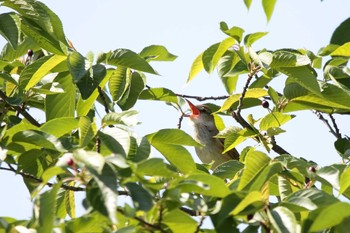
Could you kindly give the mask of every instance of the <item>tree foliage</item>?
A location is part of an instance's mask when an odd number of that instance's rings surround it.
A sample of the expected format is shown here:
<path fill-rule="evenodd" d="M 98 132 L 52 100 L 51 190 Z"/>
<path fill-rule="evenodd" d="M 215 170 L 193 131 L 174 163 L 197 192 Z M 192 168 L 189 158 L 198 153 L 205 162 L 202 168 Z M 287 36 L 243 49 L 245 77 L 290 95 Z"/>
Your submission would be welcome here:
<path fill-rule="evenodd" d="M 349 18 L 336 28 L 330 42 L 316 53 L 305 49 L 254 50 L 253 43 L 268 34 L 264 32 L 245 33 L 244 29 L 221 21 L 220 30 L 228 37 L 210 46 L 195 59 L 189 72 L 188 83 L 201 71 L 216 72 L 227 90 L 227 96 L 213 97 L 185 96 L 164 87 L 152 88 L 147 85 L 147 74 L 158 74 L 150 63 L 156 61 L 172 61 L 177 58 L 163 46 L 151 45 L 138 52 L 120 48 L 94 56 L 91 52 L 84 56 L 67 40 L 59 17 L 41 2 L 32 0 L 21 1 L 1 0 L 2 5 L 14 10 L 0 15 L 0 33 L 7 42 L 0 55 L 0 95 L 1 117 L 0 172 L 13 172 L 21 176 L 33 200 L 33 217 L 23 220 L 7 216 L 0 217 L 0 232 L 54 232 L 192 232 L 284 232 L 347 232 L 350 215 L 349 149 L 350 139 L 341 134 L 334 118 L 334 114 L 348 114 L 350 110 L 350 73 L 347 63 L 350 57 Z M 180 128 L 181 120 L 178 129 L 155 129 L 154 133 L 136 139 L 133 130 L 138 123 L 137 112 L 132 108 L 138 100 L 162 101 L 172 105 L 182 112 L 184 98 L 207 99 L 225 99 L 221 106 L 212 105 L 216 121 L 223 127 L 218 136 L 225 139 L 225 152 L 247 140 L 251 144 L 241 151 L 240 161 L 228 161 L 211 172 L 209 164 L 196 164 L 187 148 L 202 146 Z M 344 163 L 320 167 L 314 162 L 293 156 L 276 142 L 277 135 L 284 133 L 283 125 L 294 118 L 294 114 L 301 110 L 314 112 L 327 126 L 336 139 L 334 145 Z M 75 192 L 84 192 L 86 213 L 76 217 Z M 262 106 L 268 110 L 261 119 L 254 119 L 253 115 L 242 116 L 242 110 Z M 231 115 L 241 127 L 224 127 L 218 114 Z M 270 20 L 276 1 L 261 1 L 268 21 Z M 40 123 L 32 116 L 33 108 L 45 112 L 46 121 Z M 285 79 L 285 84 L 280 91 L 269 84 L 276 79 Z M 210 219 L 215 229 L 205 229 L 203 219 Z M 149 156 L 152 148 L 159 151 L 163 158 Z M 98 107 L 106 112 L 99 121 L 96 116 Z M 245 79 L 243 87 L 237 88 L 237 79 Z M 278 156 L 271 158 L 269 151 L 277 152 Z M 252 1 L 244 0 L 248 10 Z M 256 145 L 261 145 L 263 150 L 258 150 Z"/>

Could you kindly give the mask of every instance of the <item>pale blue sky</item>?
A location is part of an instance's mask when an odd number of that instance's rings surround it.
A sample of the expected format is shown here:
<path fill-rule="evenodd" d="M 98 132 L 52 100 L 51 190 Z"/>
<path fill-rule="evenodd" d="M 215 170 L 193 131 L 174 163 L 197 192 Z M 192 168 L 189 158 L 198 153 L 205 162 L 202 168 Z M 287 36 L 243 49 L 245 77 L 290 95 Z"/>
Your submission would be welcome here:
<path fill-rule="evenodd" d="M 149 85 L 153 87 L 167 87 L 178 93 L 205 96 L 214 96 L 226 94 L 215 72 L 211 76 L 203 72 L 188 85 L 184 86 L 192 62 L 198 54 L 211 45 L 222 40 L 226 37 L 219 29 L 219 21 L 225 21 L 230 26 L 239 26 L 245 29 L 246 33 L 268 30 L 269 34 L 257 42 L 254 46 L 256 50 L 267 48 L 272 50 L 282 48 L 306 48 L 316 53 L 320 47 L 327 45 L 334 30 L 340 23 L 349 17 L 350 0 L 326 0 L 321 3 L 319 0 L 277 0 L 276 10 L 268 24 L 261 8 L 261 1 L 255 0 L 249 12 L 245 8 L 242 0 L 194 0 L 190 1 L 138 0 L 119 1 L 113 0 L 88 1 L 84 0 L 67 0 L 53 1 L 45 0 L 44 2 L 60 17 L 63 23 L 66 35 L 73 43 L 76 49 L 84 55 L 90 50 L 96 53 L 100 51 L 107 51 L 119 48 L 127 48 L 138 52 L 148 45 L 157 44 L 166 46 L 170 52 L 179 57 L 173 62 L 151 64 L 162 76 L 155 76 L 147 75 Z M 297 117 L 283 127 L 288 133 L 277 137 L 277 142 L 288 151 L 297 157 L 303 157 L 324 165 L 340 161 L 333 146 L 335 138 L 329 133 L 327 128 L 310 112 L 297 113 Z M 0 192 L 0 216 L 11 216 L 17 218 L 29 218 L 32 214 L 32 206 L 29 199 L 29 194 L 20 177 L 13 174 L 0 171 L 0 187 L 8 187 Z M 134 130 L 139 137 L 162 128 L 174 128 L 178 122 L 178 113 L 173 109 L 160 102 L 148 102 L 142 101 L 134 108 L 140 111 L 139 120 L 143 123 Z M 336 116 L 341 132 L 350 135 L 349 125 L 345 121 L 345 117 Z M 257 108 L 253 110 L 244 110 L 243 115 L 253 113 L 256 118 L 266 113 L 264 109 Z M 187 123 L 183 121 L 183 128 L 187 133 L 192 133 Z M 235 124 L 233 119 L 225 118 L 226 125 Z M 281 78 L 275 84 L 277 90 L 285 79 Z M 7 11 L 1 6 L 0 12 Z M 4 40 L 0 40 L 1 48 Z M 239 86 L 237 91 L 242 91 Z"/>

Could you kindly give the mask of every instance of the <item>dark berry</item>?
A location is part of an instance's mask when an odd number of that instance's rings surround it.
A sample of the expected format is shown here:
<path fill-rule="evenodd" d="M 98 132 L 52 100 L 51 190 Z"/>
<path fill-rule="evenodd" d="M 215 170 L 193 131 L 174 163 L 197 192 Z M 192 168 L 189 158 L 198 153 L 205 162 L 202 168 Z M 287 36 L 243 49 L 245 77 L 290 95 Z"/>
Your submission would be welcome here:
<path fill-rule="evenodd" d="M 33 50 L 29 49 L 27 53 L 28 57 L 32 57 L 33 55 Z"/>
<path fill-rule="evenodd" d="M 309 171 L 314 173 L 315 171 L 316 173 L 316 168 L 312 166 L 311 165 L 308 169 Z"/>
<path fill-rule="evenodd" d="M 72 158 L 71 158 L 67 160 L 67 165 L 69 166 L 73 166 L 74 164 L 74 162 Z"/>
<path fill-rule="evenodd" d="M 247 215 L 247 219 L 249 222 L 252 218 L 253 220 L 253 214 L 249 214 Z"/>
<path fill-rule="evenodd" d="M 265 100 L 264 99 L 261 103 L 262 107 L 265 108 L 269 108 L 269 102 Z"/>

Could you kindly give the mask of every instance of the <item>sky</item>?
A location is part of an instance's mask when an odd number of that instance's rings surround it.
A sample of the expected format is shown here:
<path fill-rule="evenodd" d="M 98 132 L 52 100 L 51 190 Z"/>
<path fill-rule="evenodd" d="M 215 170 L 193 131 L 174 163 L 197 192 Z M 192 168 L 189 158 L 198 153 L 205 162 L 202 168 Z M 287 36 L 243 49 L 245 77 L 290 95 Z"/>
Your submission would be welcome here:
<path fill-rule="evenodd" d="M 254 0 L 249 12 L 245 7 L 242 0 L 193 0 L 189 1 L 139 0 L 118 1 L 114 0 L 89 1 L 83 0 L 66 0 L 54 1 L 44 0 L 43 2 L 57 14 L 62 21 L 66 35 L 80 53 L 84 55 L 90 50 L 96 54 L 101 51 L 105 52 L 119 48 L 127 48 L 139 53 L 144 47 L 151 45 L 163 45 L 172 53 L 179 57 L 173 62 L 155 62 L 151 64 L 158 72 L 160 76 L 147 75 L 148 85 L 152 87 L 166 87 L 179 94 L 206 96 L 219 96 L 227 94 L 215 72 L 210 75 L 203 72 L 190 83 L 186 85 L 186 81 L 193 60 L 203 51 L 211 45 L 225 39 L 226 35 L 219 30 L 219 22 L 224 21 L 230 26 L 238 26 L 243 28 L 246 33 L 265 31 L 270 33 L 254 44 L 253 49 L 258 50 L 265 48 L 272 50 L 284 48 L 306 48 L 316 53 L 322 47 L 327 45 L 335 28 L 342 22 L 349 17 L 350 1 L 346 0 L 295 0 L 291 1 L 283 0 L 278 0 L 270 22 L 267 22 L 261 6 L 261 1 Z M 293 113 L 298 116 L 282 127 L 286 133 L 276 137 L 277 143 L 295 156 L 314 161 L 322 166 L 341 161 L 334 148 L 333 144 L 335 140 L 334 136 L 330 134 L 328 128 L 310 111 Z M 8 187 L 0 192 L 0 216 L 10 216 L 20 219 L 29 219 L 32 215 L 32 205 L 30 201 L 30 196 L 20 176 L 0 171 L 0 187 Z M 138 138 L 163 128 L 176 128 L 179 116 L 177 111 L 161 102 L 140 101 L 134 108 L 139 111 L 138 119 L 141 123 L 135 130 Z M 341 133 L 350 135 L 350 130 L 346 120 L 346 116 L 335 116 Z M 255 118 L 267 114 L 266 109 L 260 108 L 241 111 L 244 117 L 251 112 Z M 281 78 L 271 85 L 280 92 L 285 78 Z M 192 131 L 184 119 L 182 129 L 191 135 Z M 236 125 L 235 121 L 231 118 L 225 117 L 225 125 Z M 0 7 L 0 12 L 6 12 L 5 7 Z M 0 40 L 0 47 L 4 45 L 4 40 Z M 237 92 L 241 92 L 242 86 L 238 86 Z M 256 145 L 251 141 L 247 141 L 248 145 Z M 210 101 L 219 105 L 223 102 Z M 240 77 L 240 82 L 244 82 L 244 77 Z M 195 161 L 199 161 L 194 154 Z M 41 115 L 35 116 L 40 119 Z M 272 153 L 271 157 L 277 156 Z"/>

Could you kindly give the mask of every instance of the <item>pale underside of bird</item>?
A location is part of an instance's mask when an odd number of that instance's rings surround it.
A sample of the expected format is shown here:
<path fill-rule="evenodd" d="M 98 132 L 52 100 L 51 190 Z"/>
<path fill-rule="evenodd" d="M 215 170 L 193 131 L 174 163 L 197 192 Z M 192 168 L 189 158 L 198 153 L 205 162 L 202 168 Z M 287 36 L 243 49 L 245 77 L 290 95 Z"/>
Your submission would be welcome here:
<path fill-rule="evenodd" d="M 190 101 L 186 100 L 190 107 L 192 113 L 188 116 L 192 125 L 194 129 L 194 139 L 198 142 L 204 146 L 202 147 L 196 147 L 195 150 L 200 160 L 204 163 L 208 164 L 213 162 L 211 169 L 214 170 L 217 166 L 230 160 L 239 160 L 239 155 L 238 151 L 234 148 L 224 153 L 224 139 L 215 137 L 219 132 L 215 124 L 214 118 L 210 109 L 203 105 L 193 105 Z"/>

